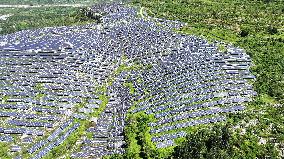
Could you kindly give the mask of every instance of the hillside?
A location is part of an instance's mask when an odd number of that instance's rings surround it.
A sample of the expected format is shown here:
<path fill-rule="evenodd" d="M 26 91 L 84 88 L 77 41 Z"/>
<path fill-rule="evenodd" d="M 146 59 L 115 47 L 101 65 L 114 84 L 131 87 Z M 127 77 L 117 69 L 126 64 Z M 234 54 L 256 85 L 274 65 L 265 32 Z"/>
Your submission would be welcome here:
<path fill-rule="evenodd" d="M 136 0 L 122 3 L 95 3 L 88 1 L 21 1 L 0 1 L 0 5 L 13 5 L 18 4 L 36 6 L 32 8 L 0 8 L 2 18 L 0 22 L 0 71 L 0 100 L 0 146 L 0 158 L 216 158 L 282 158 L 284 153 L 283 97 L 284 87 L 284 46 L 283 22 L 284 4 L 279 1 L 239 1 L 225 0 L 161 1 Z M 89 6 L 67 7 L 62 5 L 79 4 Z"/>

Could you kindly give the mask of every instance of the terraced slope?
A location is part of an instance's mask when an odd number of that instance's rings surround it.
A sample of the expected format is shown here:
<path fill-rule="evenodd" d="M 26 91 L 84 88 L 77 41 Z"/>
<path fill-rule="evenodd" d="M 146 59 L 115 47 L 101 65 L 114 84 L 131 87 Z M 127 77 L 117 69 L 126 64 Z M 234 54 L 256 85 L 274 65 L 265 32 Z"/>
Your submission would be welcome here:
<path fill-rule="evenodd" d="M 211 43 L 201 38 L 177 33 L 173 30 L 185 25 L 184 23 L 148 17 L 135 9 L 115 4 L 113 5 L 100 5 L 94 6 L 93 11 L 104 15 L 100 24 L 92 24 L 81 26 L 47 28 L 23 31 L 0 37 L 1 74 L 0 78 L 1 90 L 1 140 L 6 141 L 10 148 L 9 157 L 40 158 L 47 157 L 59 149 L 66 152 L 63 157 L 69 156 L 75 158 L 100 157 L 113 154 L 121 154 L 125 152 L 125 137 L 124 130 L 127 113 L 143 112 L 154 115 L 156 121 L 149 123 L 152 140 L 158 149 L 176 145 L 174 139 L 186 136 L 185 129 L 192 126 L 226 121 L 226 114 L 245 109 L 245 102 L 251 101 L 251 97 L 256 95 L 248 81 L 255 78 L 249 71 L 251 60 L 244 50 L 227 45 L 225 53 L 218 49 L 220 42 Z M 133 85 L 133 91 L 127 87 L 126 83 Z M 140 104 L 134 105 L 138 100 Z"/>

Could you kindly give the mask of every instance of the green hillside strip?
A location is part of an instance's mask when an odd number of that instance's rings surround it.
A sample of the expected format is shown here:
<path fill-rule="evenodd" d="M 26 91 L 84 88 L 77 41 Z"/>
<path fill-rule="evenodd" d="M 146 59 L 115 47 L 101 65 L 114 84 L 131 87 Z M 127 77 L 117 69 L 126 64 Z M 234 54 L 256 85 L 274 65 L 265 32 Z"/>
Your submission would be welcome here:
<path fill-rule="evenodd" d="M 72 132 L 64 142 L 50 151 L 47 155 L 42 158 L 46 159 L 50 159 L 62 157 L 65 158 L 70 158 L 71 153 L 78 147 L 80 146 L 80 143 L 76 143 L 86 134 L 85 130 L 89 127 L 90 123 L 89 121 L 83 120 L 79 120 L 75 119 L 76 122 L 74 123 L 80 123 L 80 126 L 73 132 Z M 71 126 L 67 127 L 70 128 Z M 62 153 L 63 152 L 65 153 Z"/>

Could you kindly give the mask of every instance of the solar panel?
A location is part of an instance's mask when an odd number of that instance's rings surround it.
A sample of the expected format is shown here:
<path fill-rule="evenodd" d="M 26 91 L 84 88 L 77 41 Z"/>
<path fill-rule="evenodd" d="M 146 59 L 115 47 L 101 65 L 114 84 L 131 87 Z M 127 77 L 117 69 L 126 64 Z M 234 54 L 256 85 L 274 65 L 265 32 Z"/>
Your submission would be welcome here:
<path fill-rule="evenodd" d="M 40 136 L 47 132 L 47 139 L 40 141 L 30 148 L 30 153 L 37 153 L 33 154 L 34 158 L 40 158 L 46 155 L 50 150 L 64 142 L 80 125 L 73 121 L 89 120 L 96 126 L 86 129 L 92 133 L 94 138 L 83 146 L 82 152 L 72 152 L 74 156 L 92 156 L 101 157 L 107 154 L 120 153 L 125 151 L 120 147 L 124 140 L 121 136 L 124 128 L 126 115 L 132 103 L 132 99 L 142 101 L 130 112 L 135 113 L 144 111 L 148 114 L 153 114 L 157 121 L 149 124 L 152 134 L 163 132 L 163 136 L 152 138 L 158 148 L 162 148 L 175 145 L 172 140 L 187 135 L 178 129 L 222 121 L 226 119 L 217 115 L 240 111 L 246 109 L 242 104 L 251 100 L 251 97 L 256 95 L 248 81 L 256 78 L 248 71 L 251 61 L 248 55 L 243 50 L 228 46 L 229 53 L 225 55 L 218 51 L 217 43 L 209 44 L 207 40 L 191 35 L 175 33 L 172 29 L 177 29 L 185 25 L 181 22 L 149 17 L 144 19 L 137 16 L 137 11 L 133 8 L 117 5 L 105 5 L 101 6 L 94 6 L 92 9 L 106 14 L 102 18 L 103 25 L 93 24 L 78 26 L 45 28 L 18 32 L 0 37 L 7 41 L 0 49 L 0 77 L 1 95 L 10 96 L 6 99 L 1 97 L 0 112 L 0 117 L 12 117 L 4 122 L 22 128 L 1 128 L 0 132 L 8 134 L 35 134 Z M 107 87 L 107 94 L 110 98 L 106 106 L 97 92 L 97 85 L 104 85 L 107 79 L 112 78 L 112 73 L 118 68 L 122 61 L 122 56 L 126 56 L 128 66 L 134 60 L 145 66 L 152 65 L 149 69 L 126 71 L 116 76 L 111 85 Z M 130 95 L 123 85 L 125 81 L 133 83 L 135 93 Z M 100 110 L 105 107 L 95 120 L 91 114 Z M 40 127 L 43 131 L 37 129 L 33 131 L 25 127 Z M 102 145 L 89 146 L 94 142 L 98 142 Z M 167 133 L 175 129 L 180 133 Z M 100 137 L 105 139 L 99 141 Z M 17 36 L 22 38 L 17 40 Z M 63 129 L 68 129 L 63 133 Z M 115 143 L 111 144 L 112 139 Z M 34 39 L 29 37 L 38 37 Z"/>

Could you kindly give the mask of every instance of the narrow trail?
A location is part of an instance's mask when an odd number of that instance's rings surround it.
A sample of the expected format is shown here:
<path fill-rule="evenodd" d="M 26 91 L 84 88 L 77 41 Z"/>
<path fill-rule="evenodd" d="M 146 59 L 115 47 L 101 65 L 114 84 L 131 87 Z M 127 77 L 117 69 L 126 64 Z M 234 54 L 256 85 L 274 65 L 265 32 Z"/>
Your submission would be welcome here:
<path fill-rule="evenodd" d="M 38 5 L 1 5 L 0 3 L 0 8 L 34 8 L 49 7 L 85 7 L 89 5 L 83 4 L 54 4 Z"/>

